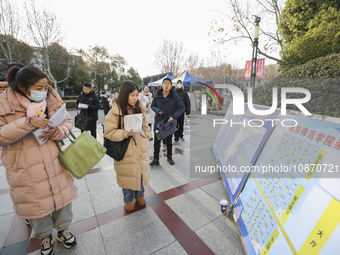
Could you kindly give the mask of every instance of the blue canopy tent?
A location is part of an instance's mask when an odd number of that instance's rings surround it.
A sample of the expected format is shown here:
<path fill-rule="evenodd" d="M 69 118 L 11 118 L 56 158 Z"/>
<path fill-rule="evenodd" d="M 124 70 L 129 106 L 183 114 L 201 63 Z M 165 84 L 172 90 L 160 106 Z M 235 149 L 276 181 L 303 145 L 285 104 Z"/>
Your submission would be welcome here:
<path fill-rule="evenodd" d="M 196 77 L 187 72 L 185 72 L 182 76 L 172 80 L 173 84 L 176 84 L 178 80 L 181 80 L 184 86 L 185 85 L 200 85 L 205 83 L 210 85 L 214 83 L 213 82 L 209 80 L 201 79 L 203 78 Z"/>

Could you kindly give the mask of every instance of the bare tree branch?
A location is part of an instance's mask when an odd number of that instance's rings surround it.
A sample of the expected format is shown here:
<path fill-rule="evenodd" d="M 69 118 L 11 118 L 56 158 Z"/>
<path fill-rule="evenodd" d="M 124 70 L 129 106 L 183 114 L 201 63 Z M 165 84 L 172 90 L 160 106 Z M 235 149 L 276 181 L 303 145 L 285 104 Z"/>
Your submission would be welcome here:
<path fill-rule="evenodd" d="M 50 46 L 54 44 L 54 43 L 58 43 L 62 40 L 60 23 L 59 25 L 55 14 L 50 11 L 46 6 L 41 6 L 38 10 L 35 0 L 30 0 L 28 4 L 25 2 L 26 16 L 26 26 L 30 37 L 37 47 L 41 49 L 43 60 L 44 62 L 42 63 L 44 68 L 52 80 L 57 90 L 57 84 L 62 81 L 57 82 L 51 72 L 50 65 L 50 60 L 51 50 L 54 48 Z"/>
<path fill-rule="evenodd" d="M 267 12 L 275 14 L 276 12 L 273 10 L 269 10 L 271 9 L 267 8 L 267 6 L 263 4 L 261 0 L 257 0 L 257 1 Z"/>
<path fill-rule="evenodd" d="M 262 55 L 270 59 L 274 60 L 278 62 L 282 61 L 281 60 L 272 56 L 267 54 L 259 49 L 258 50 L 258 54 Z"/>
<path fill-rule="evenodd" d="M 271 59 L 278 61 L 280 61 L 279 57 L 275 57 L 282 47 L 282 37 L 279 32 L 278 28 L 281 20 L 281 12 L 285 0 L 256 0 L 254 5 L 254 1 L 244 0 L 226 0 L 227 3 L 226 7 L 226 11 L 223 12 L 219 10 L 217 12 L 221 14 L 226 18 L 222 21 L 216 21 L 209 34 L 213 36 L 215 41 L 219 43 L 223 43 L 242 40 L 244 39 L 248 40 L 253 44 L 254 18 L 255 14 L 261 17 L 260 29 L 261 33 L 261 42 L 259 50 L 262 54 Z M 272 45 L 272 44 L 279 47 L 266 47 L 266 45 Z M 231 29 L 231 31 L 227 33 L 224 32 Z"/>
<path fill-rule="evenodd" d="M 15 41 L 17 41 L 17 37 L 19 32 L 20 24 L 19 16 L 17 7 L 8 0 L 0 0 L 0 37 L 1 35 L 0 42 L 0 48 L 1 52 L 4 56 L 7 63 L 13 62 L 13 53 L 15 49 L 16 45 Z"/>
<path fill-rule="evenodd" d="M 159 70 L 164 73 L 167 72 L 174 72 L 175 75 L 179 74 L 182 70 L 183 66 L 185 52 L 182 41 L 180 42 L 169 40 L 163 40 L 162 44 L 159 48 L 155 55 L 155 63 L 159 66 Z"/>
<path fill-rule="evenodd" d="M 57 81 L 55 82 L 57 83 L 61 83 L 67 80 L 70 76 L 68 74 L 67 77 L 66 76 L 63 80 Z"/>
<path fill-rule="evenodd" d="M 238 36 L 223 40 L 220 41 L 214 44 L 215 45 L 222 43 L 223 43 L 236 40 L 237 39 L 248 39 L 248 36 L 240 35 L 242 36 Z"/>

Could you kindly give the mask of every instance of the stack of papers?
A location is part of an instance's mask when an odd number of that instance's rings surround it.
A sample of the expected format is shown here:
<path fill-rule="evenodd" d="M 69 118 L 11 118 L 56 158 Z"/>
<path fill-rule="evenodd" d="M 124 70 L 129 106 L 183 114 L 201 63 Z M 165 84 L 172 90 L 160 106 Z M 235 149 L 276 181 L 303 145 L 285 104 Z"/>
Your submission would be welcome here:
<path fill-rule="evenodd" d="M 78 108 L 85 109 L 89 108 L 88 107 L 88 105 L 87 104 L 79 103 L 78 106 Z"/>
<path fill-rule="evenodd" d="M 63 122 L 66 118 L 67 114 L 66 108 L 66 104 L 64 104 L 50 119 L 51 122 L 53 123 L 52 126 L 57 126 L 63 123 Z M 48 127 L 44 129 L 39 128 L 32 132 L 35 138 L 40 146 L 44 144 L 44 143 L 48 140 L 44 141 L 38 137 L 42 134 L 43 134 L 42 132 L 47 130 L 51 128 Z"/>
<path fill-rule="evenodd" d="M 133 132 L 138 133 L 143 132 L 143 114 L 141 113 L 139 114 L 135 114 L 125 115 L 124 118 L 124 127 L 125 131 L 130 131 L 132 128 Z"/>

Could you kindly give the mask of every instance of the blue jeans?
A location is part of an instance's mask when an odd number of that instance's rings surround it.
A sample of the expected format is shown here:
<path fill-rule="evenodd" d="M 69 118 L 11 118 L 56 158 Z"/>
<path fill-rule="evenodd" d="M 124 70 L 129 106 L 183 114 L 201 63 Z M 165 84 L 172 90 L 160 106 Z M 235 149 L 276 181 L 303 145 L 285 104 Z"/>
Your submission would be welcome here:
<path fill-rule="evenodd" d="M 124 203 L 134 202 L 135 198 L 144 196 L 144 189 L 143 180 L 141 177 L 141 191 L 136 191 L 129 189 L 122 188 L 122 190 L 124 198 Z"/>

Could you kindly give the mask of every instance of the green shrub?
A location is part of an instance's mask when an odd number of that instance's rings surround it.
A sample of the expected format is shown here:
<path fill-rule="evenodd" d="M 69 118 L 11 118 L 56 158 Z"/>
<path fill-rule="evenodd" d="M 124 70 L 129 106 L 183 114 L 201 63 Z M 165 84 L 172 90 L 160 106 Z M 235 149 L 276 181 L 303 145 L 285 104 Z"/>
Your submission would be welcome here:
<path fill-rule="evenodd" d="M 281 77 L 302 77 L 307 78 L 305 77 L 314 78 L 318 77 L 335 78 L 340 78 L 340 53 L 332 54 L 316 59 L 307 62 L 307 63 L 295 67 L 290 69 L 286 72 L 282 73 Z"/>
<path fill-rule="evenodd" d="M 278 87 L 278 103 L 280 104 L 281 100 L 281 87 L 297 87 L 304 88 L 310 91 L 311 95 L 311 100 L 303 105 L 313 114 L 317 114 L 335 117 L 340 117 L 340 102 L 339 98 L 340 92 L 340 54 L 333 54 L 318 59 L 312 60 L 302 65 L 295 67 L 275 78 L 266 85 L 259 86 L 253 89 L 253 102 L 256 104 L 271 106 L 272 104 L 272 87 Z M 289 93 L 286 98 L 294 98 L 305 97 L 302 94 Z M 299 109 L 293 105 L 287 105 L 287 109 L 299 111 Z"/>
<path fill-rule="evenodd" d="M 65 102 L 67 110 L 68 109 L 75 109 L 76 100 L 62 100 Z"/>
<path fill-rule="evenodd" d="M 65 96 L 61 98 L 64 100 L 77 100 L 79 96 L 75 95 L 77 96 Z"/>

